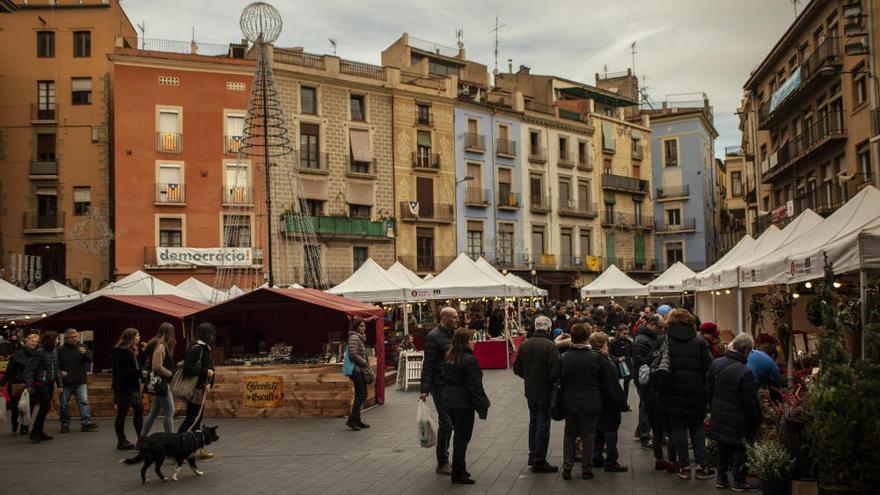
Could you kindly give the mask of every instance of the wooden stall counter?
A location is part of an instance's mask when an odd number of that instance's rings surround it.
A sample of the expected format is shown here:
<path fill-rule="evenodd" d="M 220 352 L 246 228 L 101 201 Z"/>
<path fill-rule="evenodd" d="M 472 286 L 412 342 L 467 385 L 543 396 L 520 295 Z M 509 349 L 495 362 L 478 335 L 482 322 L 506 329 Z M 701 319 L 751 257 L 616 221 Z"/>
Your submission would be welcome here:
<path fill-rule="evenodd" d="M 283 364 L 262 366 L 216 366 L 215 386 L 206 399 L 204 414 L 206 418 L 219 417 L 342 417 L 348 414 L 354 392 L 350 380 L 341 373 L 342 364 L 326 364 L 304 365 Z M 92 417 L 115 417 L 115 408 L 112 402 L 111 375 L 103 373 L 89 375 L 88 394 Z M 364 407 L 376 404 L 376 389 L 372 384 L 368 389 L 368 396 Z M 57 388 L 50 417 L 57 418 L 59 394 Z M 176 399 L 176 415 L 180 418 L 185 410 L 185 403 Z M 79 418 L 75 401 L 70 400 L 71 417 Z M 376 360 L 373 356 L 370 364 L 376 374 Z"/>

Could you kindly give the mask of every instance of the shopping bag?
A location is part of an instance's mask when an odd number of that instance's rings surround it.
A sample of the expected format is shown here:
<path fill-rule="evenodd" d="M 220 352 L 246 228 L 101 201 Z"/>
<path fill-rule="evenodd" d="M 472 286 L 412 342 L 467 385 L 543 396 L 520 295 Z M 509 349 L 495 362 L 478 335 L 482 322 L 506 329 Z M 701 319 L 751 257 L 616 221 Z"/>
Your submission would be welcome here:
<path fill-rule="evenodd" d="M 23 426 L 30 426 L 32 421 L 31 414 L 30 400 L 30 396 L 29 392 L 26 388 L 22 393 L 20 397 L 18 405 L 19 411 L 19 424 Z"/>
<path fill-rule="evenodd" d="M 342 371 L 343 375 L 348 376 L 352 376 L 354 371 L 355 366 L 349 355 L 348 346 L 346 346 L 344 352 L 344 358 L 343 362 Z"/>
<path fill-rule="evenodd" d="M 562 421 L 565 417 L 562 401 L 562 392 L 560 383 L 557 382 L 551 385 L 550 412 L 551 419 L 557 421 Z"/>
<path fill-rule="evenodd" d="M 424 448 L 429 448 L 435 446 L 437 442 L 436 429 L 436 423 L 430 410 L 425 401 L 420 400 L 418 404 L 417 413 L 417 417 L 419 441 L 420 446 Z"/>
<path fill-rule="evenodd" d="M 629 368 L 626 362 L 622 361 L 618 363 L 620 378 L 625 379 L 625 378 L 629 378 L 631 375 Z"/>

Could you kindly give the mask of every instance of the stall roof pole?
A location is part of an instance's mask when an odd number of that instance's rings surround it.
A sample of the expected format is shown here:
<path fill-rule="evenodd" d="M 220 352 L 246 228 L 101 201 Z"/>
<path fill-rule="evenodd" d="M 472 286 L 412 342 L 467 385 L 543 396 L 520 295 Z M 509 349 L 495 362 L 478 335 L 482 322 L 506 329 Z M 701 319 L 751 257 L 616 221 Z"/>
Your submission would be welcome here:
<path fill-rule="evenodd" d="M 744 310 L 742 289 L 737 286 L 736 293 L 736 298 L 737 320 L 737 334 L 744 332 L 743 327 L 744 322 L 743 311 Z"/>
<path fill-rule="evenodd" d="M 860 293 L 860 298 L 861 302 L 860 309 L 861 331 L 861 358 L 866 359 L 866 346 L 867 324 L 867 273 L 865 269 L 861 269 L 859 273 Z"/>
<path fill-rule="evenodd" d="M 408 322 L 408 318 L 407 303 L 404 301 L 402 304 L 403 309 L 402 313 L 404 330 L 404 336 L 405 338 L 408 334 L 409 336 Z"/>

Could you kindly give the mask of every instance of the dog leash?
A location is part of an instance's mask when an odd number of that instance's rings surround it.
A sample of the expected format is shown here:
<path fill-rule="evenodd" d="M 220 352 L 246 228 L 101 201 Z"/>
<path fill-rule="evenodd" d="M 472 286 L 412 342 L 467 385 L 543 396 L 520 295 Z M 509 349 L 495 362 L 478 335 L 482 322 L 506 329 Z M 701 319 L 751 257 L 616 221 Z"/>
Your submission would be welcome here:
<path fill-rule="evenodd" d="M 191 425 L 187 430 L 189 433 L 195 425 L 200 419 L 203 412 L 206 399 L 208 394 L 210 390 L 206 387 L 205 392 L 204 390 L 203 396 L 198 413 L 194 419 Z"/>

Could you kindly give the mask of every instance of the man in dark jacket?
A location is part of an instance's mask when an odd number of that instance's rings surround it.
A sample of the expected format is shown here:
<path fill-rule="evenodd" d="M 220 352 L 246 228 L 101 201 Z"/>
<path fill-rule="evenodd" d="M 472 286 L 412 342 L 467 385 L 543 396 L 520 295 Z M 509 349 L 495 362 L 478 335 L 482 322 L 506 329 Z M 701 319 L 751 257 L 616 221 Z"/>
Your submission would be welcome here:
<path fill-rule="evenodd" d="M 653 314 L 644 316 L 644 322 L 638 329 L 638 333 L 634 341 L 634 368 L 633 373 L 636 378 L 636 388 L 639 398 L 638 421 L 638 435 L 643 447 L 651 448 L 651 429 L 648 414 L 648 402 L 646 386 L 640 385 L 638 381 L 639 371 L 644 364 L 650 366 L 651 356 L 657 344 L 657 338 L 662 329 L 659 317 Z"/>
<path fill-rule="evenodd" d="M 443 400 L 445 361 L 454 331 L 458 326 L 459 321 L 457 311 L 451 307 L 445 307 L 439 312 L 440 322 L 425 338 L 425 351 L 422 370 L 420 390 L 420 400 L 425 401 L 429 393 L 432 397 L 438 414 L 438 426 L 436 451 L 437 463 L 436 474 L 452 475 L 452 468 L 449 462 L 449 442 L 452 431 L 452 423 L 448 411 L 444 406 Z"/>
<path fill-rule="evenodd" d="M 65 343 L 58 349 L 58 359 L 62 380 L 63 387 L 60 396 L 60 413 L 61 433 L 69 432 L 70 415 L 69 410 L 69 403 L 71 396 L 75 398 L 80 415 L 81 431 L 86 432 L 97 430 L 98 425 L 91 422 L 90 410 L 87 395 L 87 384 L 86 371 L 88 364 L 92 362 L 92 353 L 83 344 L 78 341 L 78 333 L 75 329 L 71 328 L 65 331 Z"/>
<path fill-rule="evenodd" d="M 621 421 L 621 413 L 625 408 L 625 400 L 617 369 L 617 362 L 609 357 L 608 352 L 609 338 L 604 332 L 595 332 L 589 336 L 589 343 L 593 351 L 599 354 L 601 365 L 605 371 L 604 377 L 599 384 L 602 401 L 602 411 L 597 422 L 592 461 L 594 467 L 604 467 L 606 472 L 626 472 L 628 468 L 618 463 L 619 456 L 617 447 L 618 439 L 618 431 Z M 606 452 L 603 460 L 603 448 Z"/>
<path fill-rule="evenodd" d="M 558 472 L 558 467 L 548 464 L 546 458 L 549 442 L 551 425 L 550 410 L 550 398 L 553 385 L 558 379 L 559 367 L 559 353 L 550 334 L 551 320 L 545 316 L 539 316 L 535 321 L 535 331 L 532 338 L 525 341 L 519 348 L 513 368 L 515 374 L 524 379 L 524 392 L 528 403 L 530 416 L 529 425 L 529 464 L 534 473 Z"/>
<path fill-rule="evenodd" d="M 709 479 L 715 477 L 715 472 L 707 466 L 707 456 L 703 423 L 706 410 L 706 376 L 713 360 L 707 342 L 697 335 L 694 316 L 685 309 L 676 309 L 669 312 L 666 319 L 669 354 L 671 363 L 669 380 L 659 386 L 660 403 L 664 413 L 669 417 L 671 424 L 671 436 L 679 467 L 677 475 L 683 479 Z M 688 445 L 689 438 L 693 445 L 695 466 L 690 465 Z"/>
<path fill-rule="evenodd" d="M 728 468 L 732 469 L 734 481 L 734 491 L 757 491 L 757 487 L 748 483 L 744 467 L 745 461 L 745 447 L 744 442 L 755 437 L 762 419 L 761 407 L 758 398 L 758 387 L 751 370 L 747 365 L 747 359 L 753 348 L 754 342 L 749 334 L 742 333 L 733 338 L 732 347 L 723 357 L 716 359 L 712 364 L 706 380 L 707 394 L 711 409 L 711 418 L 709 430 L 709 437 L 718 443 L 716 488 L 723 489 L 730 487 L 727 472 Z"/>

